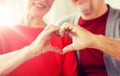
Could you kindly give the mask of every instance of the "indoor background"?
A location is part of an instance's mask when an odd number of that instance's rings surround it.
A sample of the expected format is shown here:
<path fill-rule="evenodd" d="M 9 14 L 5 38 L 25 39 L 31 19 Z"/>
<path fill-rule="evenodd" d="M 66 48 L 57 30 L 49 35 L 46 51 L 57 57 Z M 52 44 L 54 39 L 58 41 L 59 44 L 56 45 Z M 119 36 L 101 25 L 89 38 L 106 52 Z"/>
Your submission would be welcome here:
<path fill-rule="evenodd" d="M 21 14 L 22 9 L 24 8 L 24 1 L 27 1 L 25 0 L 0 0 L 0 25 L 14 25 L 19 21 Z M 71 0 L 55 0 L 55 2 L 52 8 L 49 13 L 45 16 L 45 20 L 46 20 L 48 24 L 55 23 L 57 20 L 58 19 L 61 17 L 74 13 L 75 13 L 77 12 L 75 8 L 70 1 Z M 120 8 L 120 0 L 106 0 L 106 4 L 107 3 L 113 7 L 116 8 Z"/>

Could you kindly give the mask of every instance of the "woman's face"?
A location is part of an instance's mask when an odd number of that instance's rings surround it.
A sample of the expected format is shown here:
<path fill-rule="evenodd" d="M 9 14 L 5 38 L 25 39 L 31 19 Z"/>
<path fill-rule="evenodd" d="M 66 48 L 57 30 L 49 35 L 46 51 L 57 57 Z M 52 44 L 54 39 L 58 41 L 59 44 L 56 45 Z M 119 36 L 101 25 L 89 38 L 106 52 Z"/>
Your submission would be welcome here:
<path fill-rule="evenodd" d="M 45 15 L 50 9 L 54 1 L 55 0 L 29 0 L 28 3 L 28 11 L 29 15 L 36 17 L 37 15 L 37 17 L 41 17 Z"/>

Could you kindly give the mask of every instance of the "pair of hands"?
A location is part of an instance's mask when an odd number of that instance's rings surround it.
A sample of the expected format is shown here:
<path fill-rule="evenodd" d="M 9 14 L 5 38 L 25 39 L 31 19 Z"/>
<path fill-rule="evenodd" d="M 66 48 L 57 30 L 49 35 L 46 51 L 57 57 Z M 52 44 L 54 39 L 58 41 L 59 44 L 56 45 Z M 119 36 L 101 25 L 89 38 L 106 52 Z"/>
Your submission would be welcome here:
<path fill-rule="evenodd" d="M 36 39 L 30 46 L 39 54 L 41 54 L 45 53 L 50 50 L 54 52 L 60 53 L 63 52 L 61 53 L 66 53 L 70 51 L 78 50 L 86 48 L 93 48 L 91 47 L 95 45 L 93 45 L 95 35 L 79 26 L 78 25 L 74 25 L 74 24 L 70 22 L 66 22 L 60 27 L 53 25 L 48 25 L 40 34 Z M 72 44 L 69 45 L 63 48 L 62 51 L 58 48 L 54 47 L 51 45 L 49 40 L 52 34 L 57 33 L 59 33 L 60 37 L 61 36 L 66 32 L 72 36 Z"/>

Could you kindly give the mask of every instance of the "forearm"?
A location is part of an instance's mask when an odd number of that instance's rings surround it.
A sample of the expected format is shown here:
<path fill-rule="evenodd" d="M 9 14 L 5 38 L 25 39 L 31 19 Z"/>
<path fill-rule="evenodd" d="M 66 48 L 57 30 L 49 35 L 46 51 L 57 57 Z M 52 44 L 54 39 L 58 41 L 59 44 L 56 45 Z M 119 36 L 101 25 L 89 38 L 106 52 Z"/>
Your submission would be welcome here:
<path fill-rule="evenodd" d="M 0 55 L 0 76 L 2 76 L 3 74 L 3 76 L 8 73 L 10 72 L 23 63 L 28 60 L 34 57 L 36 55 L 27 48 L 29 47 L 25 47 L 21 49 L 10 53 Z"/>
<path fill-rule="evenodd" d="M 23 63 L 28 60 L 32 58 L 41 54 L 43 54 L 49 51 L 60 53 L 61 53 L 61 50 L 56 47 L 52 46 L 50 42 L 50 39 L 51 35 L 55 33 L 55 32 L 57 33 L 60 28 L 58 26 L 50 25 L 46 27 L 38 36 L 30 45 L 23 48 L 19 50 L 17 50 L 13 52 L 1 55 L 0 56 L 0 74 L 6 74 L 10 72 Z"/>
<path fill-rule="evenodd" d="M 97 45 L 96 43 L 97 47 L 96 48 L 102 51 L 103 52 L 104 52 L 110 55 L 114 58 L 118 60 L 120 60 L 120 46 L 119 48 L 120 44 L 120 40 L 108 38 L 102 35 L 98 35 L 97 40 L 96 38 Z"/>

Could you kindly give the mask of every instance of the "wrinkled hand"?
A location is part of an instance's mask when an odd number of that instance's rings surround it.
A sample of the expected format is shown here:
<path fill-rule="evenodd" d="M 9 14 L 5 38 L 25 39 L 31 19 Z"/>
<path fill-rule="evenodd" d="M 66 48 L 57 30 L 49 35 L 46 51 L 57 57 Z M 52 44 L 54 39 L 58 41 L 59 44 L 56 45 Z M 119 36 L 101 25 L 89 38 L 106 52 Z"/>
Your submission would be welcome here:
<path fill-rule="evenodd" d="M 59 27 L 52 25 L 48 25 L 39 35 L 31 45 L 30 45 L 33 51 L 34 51 L 38 54 L 42 54 L 48 52 L 49 51 L 58 52 L 56 53 L 61 53 L 61 50 L 59 48 L 55 47 L 50 44 L 50 38 L 52 34 L 56 34 L 54 33 L 59 31 Z"/>
<path fill-rule="evenodd" d="M 62 36 L 64 32 L 66 32 L 72 36 L 72 40 L 73 40 L 72 44 L 69 45 L 63 48 L 63 53 L 64 53 L 74 50 L 79 50 L 87 48 L 93 48 L 94 47 L 93 43 L 94 45 L 94 39 L 95 35 L 88 31 L 79 26 L 74 24 L 70 22 L 66 22 L 61 26 L 60 33 Z"/>

